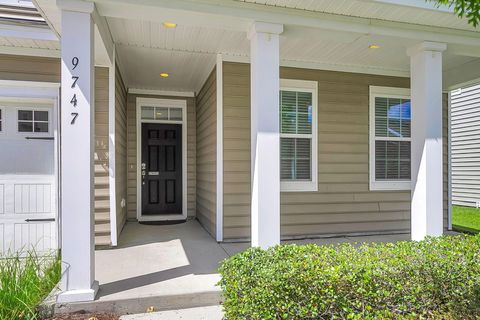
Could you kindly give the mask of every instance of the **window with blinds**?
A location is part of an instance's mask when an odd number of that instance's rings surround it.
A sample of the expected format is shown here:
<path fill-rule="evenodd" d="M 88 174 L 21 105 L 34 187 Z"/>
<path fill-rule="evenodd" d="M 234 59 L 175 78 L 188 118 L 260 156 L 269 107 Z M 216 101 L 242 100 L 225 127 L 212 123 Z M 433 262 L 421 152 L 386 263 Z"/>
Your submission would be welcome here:
<path fill-rule="evenodd" d="M 298 82 L 296 87 L 281 88 L 280 93 L 280 176 L 285 191 L 306 191 L 316 187 L 316 173 L 313 172 L 315 167 L 316 157 L 314 157 L 316 140 L 316 135 L 314 131 L 316 127 L 316 114 L 315 110 L 316 98 L 316 91 L 310 88 L 316 88 L 316 81 L 313 85 L 309 80 L 304 82 Z M 298 86 L 303 83 L 310 85 L 305 88 Z"/>
<path fill-rule="evenodd" d="M 371 121 L 370 125 L 371 135 L 371 188 L 373 179 L 374 188 L 381 189 L 402 189 L 405 187 L 409 188 L 409 184 L 411 179 L 411 105 L 409 95 L 405 89 L 391 88 L 384 88 L 376 92 L 371 93 Z M 404 95 L 398 94 L 403 92 Z"/>

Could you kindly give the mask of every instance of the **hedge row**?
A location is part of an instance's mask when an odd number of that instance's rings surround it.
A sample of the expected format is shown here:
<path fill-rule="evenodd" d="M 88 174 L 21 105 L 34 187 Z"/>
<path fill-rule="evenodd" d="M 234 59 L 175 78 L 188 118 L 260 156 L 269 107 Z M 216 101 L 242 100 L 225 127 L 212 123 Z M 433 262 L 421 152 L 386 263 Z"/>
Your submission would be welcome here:
<path fill-rule="evenodd" d="M 225 317 L 229 320 L 244 319 L 466 319 L 480 319 L 480 235 L 474 236 L 446 236 L 418 242 L 408 241 L 383 244 L 343 244 L 335 246 L 299 245 L 283 245 L 264 250 L 257 248 L 251 248 L 224 261 L 219 270 L 222 278 L 219 284 L 223 288 Z"/>

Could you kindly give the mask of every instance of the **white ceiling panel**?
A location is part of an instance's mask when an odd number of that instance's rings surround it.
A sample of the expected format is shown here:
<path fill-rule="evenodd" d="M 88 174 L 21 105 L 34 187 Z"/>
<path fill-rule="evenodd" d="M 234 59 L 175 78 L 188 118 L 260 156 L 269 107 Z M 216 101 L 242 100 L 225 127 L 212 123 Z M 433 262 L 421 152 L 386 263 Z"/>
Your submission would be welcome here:
<path fill-rule="evenodd" d="M 140 47 L 119 45 L 117 50 L 125 75 L 129 87 L 139 89 L 150 89 L 157 90 L 194 92 L 198 91 L 208 75 L 212 70 L 216 60 L 216 56 L 211 54 L 192 53 Z M 159 77 L 162 72 L 168 73 L 170 77 L 166 78 Z"/>

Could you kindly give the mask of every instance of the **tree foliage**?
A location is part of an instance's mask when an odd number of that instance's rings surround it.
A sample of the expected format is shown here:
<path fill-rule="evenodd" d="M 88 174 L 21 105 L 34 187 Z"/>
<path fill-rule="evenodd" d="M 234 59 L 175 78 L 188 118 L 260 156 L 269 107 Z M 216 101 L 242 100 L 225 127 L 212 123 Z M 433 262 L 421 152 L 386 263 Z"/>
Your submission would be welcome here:
<path fill-rule="evenodd" d="M 480 0 L 427 0 L 436 3 L 439 5 L 446 5 L 450 7 L 453 7 L 454 11 L 459 17 L 468 19 L 469 23 L 476 27 L 480 24 Z"/>

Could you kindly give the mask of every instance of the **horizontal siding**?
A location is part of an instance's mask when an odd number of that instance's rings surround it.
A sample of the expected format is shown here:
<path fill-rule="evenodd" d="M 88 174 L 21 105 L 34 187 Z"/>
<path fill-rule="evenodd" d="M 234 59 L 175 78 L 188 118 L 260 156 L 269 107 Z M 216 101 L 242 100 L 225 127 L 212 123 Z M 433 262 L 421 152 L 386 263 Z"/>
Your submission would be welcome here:
<path fill-rule="evenodd" d="M 197 218 L 209 233 L 214 236 L 215 235 L 216 211 L 216 137 L 217 130 L 216 121 L 216 69 L 214 69 L 198 94 L 196 102 L 197 130 Z"/>
<path fill-rule="evenodd" d="M 281 194 L 281 236 L 391 232 L 410 232 L 410 191 L 369 191 L 369 86 L 409 87 L 409 79 L 393 77 L 291 68 L 281 67 L 281 78 L 317 81 L 319 89 L 318 98 L 319 107 L 318 124 L 318 192 L 290 192 Z M 248 238 L 250 234 L 250 87 L 249 64 L 224 63 L 224 235 L 226 239 Z M 445 206 L 447 202 L 447 176 L 445 170 L 444 199 Z M 447 156 L 445 138 L 444 145 L 445 169 Z M 445 136 L 447 119 L 444 114 Z M 446 205 L 443 216 L 447 217 Z"/>
<path fill-rule="evenodd" d="M 110 212 L 109 177 L 109 141 L 108 137 L 109 129 L 109 68 L 97 67 L 95 69 L 95 151 L 94 155 L 95 171 L 94 181 L 95 187 L 95 239 L 96 245 L 111 245 Z"/>
<path fill-rule="evenodd" d="M 115 82 L 115 170 L 116 180 L 115 178 L 116 203 L 117 233 L 119 235 L 125 223 L 127 215 L 127 209 L 125 204 L 122 208 L 122 199 L 126 205 L 127 191 L 127 92 L 119 71 L 118 66 L 115 73 L 116 77 Z"/>
<path fill-rule="evenodd" d="M 0 79 L 5 80 L 31 81 L 50 82 L 60 83 L 60 69 L 61 71 L 60 59 L 56 58 L 50 58 L 27 56 L 5 55 L 0 55 Z"/>
<path fill-rule="evenodd" d="M 475 206 L 480 200 L 480 85 L 462 89 L 461 94 L 452 95 L 451 108 L 451 122 L 452 174 L 452 203 L 456 205 Z"/>
<path fill-rule="evenodd" d="M 194 217 L 196 213 L 196 120 L 195 99 L 192 98 L 150 95 L 144 95 L 128 94 L 127 97 L 127 218 L 132 219 L 136 219 L 137 194 L 136 175 L 137 162 L 136 151 L 137 145 L 136 122 L 136 98 L 141 97 L 163 99 L 178 99 L 187 101 L 187 209 L 189 217 Z"/>

